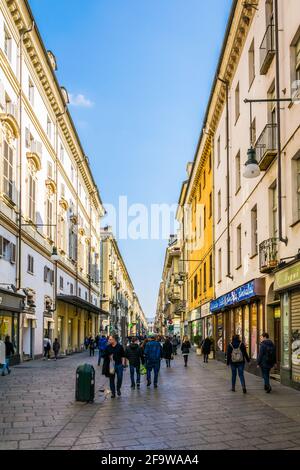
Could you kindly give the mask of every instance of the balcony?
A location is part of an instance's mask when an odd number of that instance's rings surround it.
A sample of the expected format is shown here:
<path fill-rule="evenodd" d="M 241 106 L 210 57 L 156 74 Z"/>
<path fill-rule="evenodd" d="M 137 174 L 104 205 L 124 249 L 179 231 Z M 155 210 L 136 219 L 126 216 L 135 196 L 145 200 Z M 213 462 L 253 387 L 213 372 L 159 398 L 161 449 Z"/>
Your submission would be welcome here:
<path fill-rule="evenodd" d="M 270 24 L 267 28 L 260 47 L 260 74 L 263 75 L 267 73 L 276 52 L 275 47 L 275 28 L 273 24 Z"/>
<path fill-rule="evenodd" d="M 268 273 L 273 271 L 277 266 L 279 261 L 278 258 L 278 238 L 271 238 L 262 242 L 259 246 L 259 251 L 260 273 Z"/>
<path fill-rule="evenodd" d="M 267 124 L 264 129 L 257 141 L 255 145 L 257 159 L 259 166 L 262 171 L 266 170 L 277 155 L 277 124 Z"/>

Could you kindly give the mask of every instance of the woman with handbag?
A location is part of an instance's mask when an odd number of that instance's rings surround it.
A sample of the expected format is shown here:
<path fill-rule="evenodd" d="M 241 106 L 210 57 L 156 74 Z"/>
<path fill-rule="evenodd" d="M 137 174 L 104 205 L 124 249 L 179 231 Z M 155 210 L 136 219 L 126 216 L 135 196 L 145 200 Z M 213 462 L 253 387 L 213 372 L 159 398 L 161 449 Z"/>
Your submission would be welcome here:
<path fill-rule="evenodd" d="M 187 336 L 185 336 L 182 343 L 181 349 L 184 360 L 184 366 L 187 367 L 188 359 L 188 358 L 190 351 L 191 345 L 189 340 Z"/>
<path fill-rule="evenodd" d="M 168 336 L 163 344 L 163 357 L 165 358 L 166 362 L 166 367 L 170 367 L 171 361 L 171 360 L 173 357 L 173 348 L 169 338 L 168 339 Z"/>

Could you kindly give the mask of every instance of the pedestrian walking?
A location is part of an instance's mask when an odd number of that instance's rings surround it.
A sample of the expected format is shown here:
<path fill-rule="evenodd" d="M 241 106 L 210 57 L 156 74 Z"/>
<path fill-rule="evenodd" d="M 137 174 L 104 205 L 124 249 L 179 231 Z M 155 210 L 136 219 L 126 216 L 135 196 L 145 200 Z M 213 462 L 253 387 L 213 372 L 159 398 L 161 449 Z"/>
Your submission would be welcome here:
<path fill-rule="evenodd" d="M 235 392 L 236 378 L 238 373 L 242 387 L 243 393 L 247 393 L 244 375 L 245 359 L 249 364 L 250 359 L 247 353 L 246 347 L 244 343 L 240 339 L 240 335 L 234 335 L 232 338 L 232 342 L 228 345 L 227 352 L 227 366 L 231 365 L 232 377 L 232 386 L 231 390 Z"/>
<path fill-rule="evenodd" d="M 44 351 L 44 359 L 45 361 L 47 357 L 49 361 L 50 360 L 50 356 L 51 346 L 52 345 L 51 342 L 50 337 L 49 339 L 48 335 L 45 335 L 43 343 Z"/>
<path fill-rule="evenodd" d="M 144 353 L 146 345 L 148 341 L 148 340 L 146 337 L 145 340 L 144 338 L 140 347 L 141 349 L 141 359 L 142 365 L 145 365 L 145 357 Z"/>
<path fill-rule="evenodd" d="M 102 357 L 104 361 L 104 352 L 107 346 L 108 342 L 108 341 L 105 335 L 102 335 L 100 339 L 99 337 L 98 344 L 98 351 L 99 349 L 98 356 L 98 366 L 100 366 Z"/>
<path fill-rule="evenodd" d="M 266 393 L 270 393 L 272 389 L 270 383 L 270 371 L 276 363 L 276 348 L 273 342 L 269 338 L 269 334 L 265 332 L 261 337 L 261 341 L 258 358 L 257 362 L 258 366 L 256 367 L 260 367 L 262 372 L 262 376 L 264 381 L 264 388 Z"/>
<path fill-rule="evenodd" d="M 158 377 L 160 368 L 160 364 L 162 356 L 162 348 L 160 344 L 154 335 L 152 335 L 149 342 L 147 342 L 144 352 L 145 356 L 145 360 L 147 372 L 147 386 L 149 387 L 151 384 L 151 375 L 152 369 L 154 372 L 154 387 L 157 388 L 158 384 Z"/>
<path fill-rule="evenodd" d="M 95 341 L 93 337 L 90 337 L 89 343 L 90 357 L 95 355 Z"/>
<path fill-rule="evenodd" d="M 59 354 L 60 348 L 60 344 L 57 338 L 55 338 L 55 340 L 53 344 L 53 349 L 55 357 L 55 360 L 57 360 Z"/>
<path fill-rule="evenodd" d="M 84 344 L 86 351 L 88 349 L 89 345 L 89 338 L 87 337 L 85 337 Z"/>
<path fill-rule="evenodd" d="M 167 337 L 164 342 L 162 347 L 163 353 L 163 357 L 166 361 L 166 367 L 171 367 L 171 361 L 173 357 L 173 348 L 170 339 Z"/>
<path fill-rule="evenodd" d="M 181 344 L 181 349 L 184 360 L 184 366 L 187 367 L 188 359 L 190 351 L 191 345 L 188 336 L 185 336 L 183 339 L 182 346 Z"/>
<path fill-rule="evenodd" d="M 177 335 L 174 335 L 171 342 L 172 343 L 173 351 L 173 355 L 177 355 L 178 340 L 176 336 Z"/>
<path fill-rule="evenodd" d="M 11 337 L 7 336 L 5 338 L 5 363 L 3 364 L 2 371 L 2 376 L 5 376 L 5 370 L 7 370 L 7 373 L 10 374 L 11 372 L 11 370 L 9 366 L 10 362 L 10 358 L 14 355 L 14 348 L 13 344 L 10 340 L 10 338 Z"/>
<path fill-rule="evenodd" d="M 202 344 L 202 348 L 203 360 L 204 363 L 208 363 L 208 358 L 211 351 L 211 349 L 212 343 L 210 338 L 209 337 L 205 338 L 205 339 Z"/>
<path fill-rule="evenodd" d="M 140 388 L 140 371 L 142 351 L 139 345 L 138 344 L 138 340 L 135 336 L 131 338 L 131 343 L 127 347 L 125 351 L 125 356 L 128 361 L 129 361 L 130 370 L 131 384 L 131 388 L 135 389 L 135 374 L 136 376 L 136 384 L 137 388 Z"/>
<path fill-rule="evenodd" d="M 125 352 L 123 347 L 118 341 L 118 336 L 116 335 L 109 336 L 108 344 L 104 352 L 104 362 L 102 372 L 107 378 L 108 376 L 110 380 L 111 398 L 115 398 L 116 394 L 116 387 L 115 380 L 117 377 L 117 395 L 121 397 L 121 389 L 123 377 L 123 372 L 125 365 Z"/>

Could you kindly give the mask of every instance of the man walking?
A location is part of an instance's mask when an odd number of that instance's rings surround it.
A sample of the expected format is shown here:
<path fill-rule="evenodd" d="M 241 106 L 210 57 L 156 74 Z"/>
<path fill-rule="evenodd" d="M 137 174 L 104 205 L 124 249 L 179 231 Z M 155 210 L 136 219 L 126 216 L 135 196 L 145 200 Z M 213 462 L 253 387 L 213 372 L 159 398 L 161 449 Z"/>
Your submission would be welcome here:
<path fill-rule="evenodd" d="M 272 389 L 270 383 L 270 371 L 276 363 L 276 349 L 274 344 L 269 338 L 269 333 L 263 333 L 261 337 L 261 342 L 258 359 L 257 364 L 261 368 L 262 374 L 264 381 L 264 388 L 266 393 L 270 393 Z"/>
<path fill-rule="evenodd" d="M 125 365 L 125 354 L 123 346 L 119 344 L 117 335 L 109 335 L 108 345 L 104 351 L 104 360 L 103 371 L 104 375 L 108 376 L 110 380 L 111 398 L 115 398 L 116 394 L 116 390 L 115 379 L 117 376 L 117 395 L 121 397 L 121 389 L 123 377 L 123 369 Z M 113 371 L 111 368 L 112 365 Z"/>
<path fill-rule="evenodd" d="M 173 354 L 173 355 L 177 355 L 178 340 L 176 336 L 177 335 L 173 336 L 172 340 Z"/>
<path fill-rule="evenodd" d="M 10 358 L 13 354 L 14 356 L 14 348 L 9 336 L 6 336 L 5 339 L 5 362 L 3 365 L 2 372 L 2 376 L 6 375 L 5 374 L 5 369 L 7 370 L 8 374 L 12 373 L 9 367 Z"/>
<path fill-rule="evenodd" d="M 51 341 L 47 334 L 45 335 L 43 343 L 44 351 L 44 359 L 45 361 L 47 357 L 49 361 L 50 359 Z"/>
<path fill-rule="evenodd" d="M 55 360 L 57 360 L 59 354 L 60 348 L 60 344 L 57 338 L 55 338 L 55 340 L 53 344 L 53 349 L 55 357 Z"/>
<path fill-rule="evenodd" d="M 126 347 L 125 354 L 126 359 L 128 359 L 130 367 L 131 387 L 131 388 L 135 389 L 135 372 L 136 374 L 136 384 L 137 388 L 140 388 L 140 369 L 141 363 L 142 351 L 139 345 L 138 344 L 137 338 L 133 337 L 132 337 L 130 345 Z"/>
<path fill-rule="evenodd" d="M 100 339 L 99 337 L 98 346 L 99 351 L 98 356 L 98 365 L 99 367 L 101 363 L 101 359 L 102 357 L 104 361 L 104 352 L 106 348 L 108 343 L 107 339 L 105 335 L 102 335 Z"/>
<path fill-rule="evenodd" d="M 157 388 L 158 380 L 158 376 L 160 368 L 160 363 L 162 356 L 162 348 L 160 344 L 156 339 L 155 335 L 152 335 L 149 342 L 146 345 L 144 353 L 145 357 L 147 373 L 147 386 L 149 387 L 151 384 L 151 376 L 152 368 L 154 371 L 154 387 Z"/>

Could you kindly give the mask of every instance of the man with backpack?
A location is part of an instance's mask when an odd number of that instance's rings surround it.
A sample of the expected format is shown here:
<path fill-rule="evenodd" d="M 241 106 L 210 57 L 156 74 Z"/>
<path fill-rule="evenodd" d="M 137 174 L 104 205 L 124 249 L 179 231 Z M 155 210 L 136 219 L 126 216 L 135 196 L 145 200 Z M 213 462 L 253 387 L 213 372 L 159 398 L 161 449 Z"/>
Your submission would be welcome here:
<path fill-rule="evenodd" d="M 147 372 L 147 386 L 149 387 L 151 384 L 151 376 L 152 368 L 154 371 L 154 387 L 157 388 L 159 369 L 160 371 L 160 364 L 162 356 L 162 348 L 160 344 L 156 339 L 155 335 L 150 336 L 150 341 L 146 344 L 144 352 L 145 359 Z"/>
<path fill-rule="evenodd" d="M 104 352 L 108 344 L 108 343 L 107 339 L 105 335 L 102 335 L 99 339 L 97 345 L 98 343 L 98 351 L 99 349 L 98 358 L 98 366 L 100 366 L 102 357 L 104 361 Z"/>
<path fill-rule="evenodd" d="M 247 353 L 246 347 L 244 343 L 240 339 L 239 335 L 234 335 L 232 338 L 232 342 L 228 345 L 227 352 L 227 366 L 231 365 L 232 375 L 232 391 L 235 392 L 235 388 L 237 373 L 238 373 L 242 387 L 243 393 L 247 393 L 244 375 L 245 359 L 249 364 L 250 359 Z"/>
<path fill-rule="evenodd" d="M 272 389 L 270 385 L 270 371 L 276 363 L 276 349 L 274 344 L 269 338 L 269 333 L 263 333 L 261 339 L 261 343 L 257 362 L 258 366 L 256 366 L 261 368 L 262 374 L 264 381 L 264 388 L 266 393 L 270 393 Z"/>

